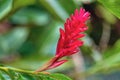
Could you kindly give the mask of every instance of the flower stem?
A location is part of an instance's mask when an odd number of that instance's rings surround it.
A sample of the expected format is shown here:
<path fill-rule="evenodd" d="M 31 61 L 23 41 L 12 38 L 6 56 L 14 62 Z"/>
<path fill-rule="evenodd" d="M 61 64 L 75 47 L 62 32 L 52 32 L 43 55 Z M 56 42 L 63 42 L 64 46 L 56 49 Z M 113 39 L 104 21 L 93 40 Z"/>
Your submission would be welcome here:
<path fill-rule="evenodd" d="M 45 64 L 34 72 L 35 73 L 37 74 L 38 73 L 42 71 L 48 70 L 50 66 L 53 66 L 51 65 L 55 63 L 54 62 L 58 60 L 58 57 L 54 56 L 56 57 L 54 57 L 51 59 Z"/>
<path fill-rule="evenodd" d="M 0 65 L 0 70 L 7 71 L 12 70 L 18 72 L 30 74 L 35 74 L 34 71 L 32 71 L 24 70 L 15 68 L 5 67 L 1 67 Z"/>

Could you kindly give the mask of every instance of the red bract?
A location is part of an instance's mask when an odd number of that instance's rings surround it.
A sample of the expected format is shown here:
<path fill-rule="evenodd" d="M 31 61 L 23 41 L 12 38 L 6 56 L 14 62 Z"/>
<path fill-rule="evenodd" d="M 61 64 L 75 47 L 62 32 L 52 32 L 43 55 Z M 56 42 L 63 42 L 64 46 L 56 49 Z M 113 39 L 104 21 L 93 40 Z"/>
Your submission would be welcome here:
<path fill-rule="evenodd" d="M 60 58 L 62 57 L 71 55 L 79 51 L 78 47 L 83 45 L 83 41 L 77 39 L 84 37 L 84 34 L 80 33 L 83 32 L 88 29 L 87 28 L 87 27 L 85 23 L 89 18 L 90 14 L 89 12 L 85 12 L 85 9 L 81 8 L 79 12 L 77 9 L 76 9 L 73 15 L 71 15 L 71 17 L 67 19 L 64 25 L 64 29 L 60 29 L 60 37 L 57 45 L 56 56 Z"/>
<path fill-rule="evenodd" d="M 61 58 L 65 56 L 69 56 L 73 54 L 78 52 L 79 51 L 79 47 L 83 45 L 83 41 L 79 40 L 79 38 L 81 38 L 85 36 L 82 32 L 83 32 L 88 29 L 87 28 L 86 22 L 89 18 L 90 17 L 90 13 L 85 11 L 85 9 L 81 8 L 79 12 L 77 9 L 76 9 L 73 15 L 71 15 L 71 17 L 67 19 L 64 25 L 64 29 L 60 28 L 60 36 L 57 46 L 56 53 L 55 57 L 54 57 L 47 63 L 41 68 L 35 71 L 38 72 L 54 68 L 66 62 L 68 60 L 60 60 Z"/>

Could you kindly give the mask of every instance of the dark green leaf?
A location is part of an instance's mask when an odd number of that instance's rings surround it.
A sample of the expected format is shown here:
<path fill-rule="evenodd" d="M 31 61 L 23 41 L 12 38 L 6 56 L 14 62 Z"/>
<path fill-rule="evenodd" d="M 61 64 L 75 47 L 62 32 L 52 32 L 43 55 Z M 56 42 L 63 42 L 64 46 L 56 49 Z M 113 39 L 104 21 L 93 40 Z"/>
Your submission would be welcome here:
<path fill-rule="evenodd" d="M 13 31 L 6 33 L 8 34 L 2 35 L 0 37 L 0 53 L 8 53 L 16 51 L 23 43 L 26 39 L 28 35 L 28 31 L 29 32 L 27 28 L 23 27 L 18 27 L 12 30 Z"/>
<path fill-rule="evenodd" d="M 11 17 L 10 21 L 15 24 L 23 24 L 21 25 L 30 24 L 32 27 L 32 25 L 43 26 L 49 23 L 50 19 L 51 19 L 49 15 L 47 15 L 49 14 L 44 11 L 39 10 L 41 9 L 31 8 L 24 8 L 26 9 L 22 9 L 17 12 Z"/>

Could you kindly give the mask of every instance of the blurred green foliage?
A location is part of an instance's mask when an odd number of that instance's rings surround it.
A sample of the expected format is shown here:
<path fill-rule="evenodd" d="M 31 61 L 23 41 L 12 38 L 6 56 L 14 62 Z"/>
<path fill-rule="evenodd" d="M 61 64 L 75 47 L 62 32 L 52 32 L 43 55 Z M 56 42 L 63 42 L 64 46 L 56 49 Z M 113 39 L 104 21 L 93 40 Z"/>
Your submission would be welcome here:
<path fill-rule="evenodd" d="M 0 64 L 9 65 L 14 67 L 19 68 L 30 70 L 34 70 L 51 58 L 55 54 L 57 42 L 59 37 L 59 28 L 64 26 L 64 21 L 65 23 L 66 18 L 68 18 L 70 14 L 72 14 L 76 8 L 84 7 L 85 9 L 91 13 L 91 18 L 88 22 L 89 29 L 86 33 L 86 37 L 82 39 L 85 43 L 83 47 L 81 47 L 82 57 L 84 58 L 85 70 L 84 72 L 91 76 L 92 75 L 98 73 L 104 73 L 108 72 L 111 73 L 111 71 L 119 70 L 120 62 L 120 57 L 119 59 L 120 53 L 120 19 L 119 21 L 120 15 L 120 0 L 106 0 L 108 1 L 102 0 L 0 0 L 0 60 Z M 71 77 L 75 80 L 75 73 L 72 72 L 73 71 L 75 72 L 76 67 L 72 61 L 64 65 L 52 71 L 57 72 L 61 72 L 68 75 L 72 75 Z M 3 72 L 1 72 L 0 76 L 9 78 L 10 76 Z M 20 80 L 24 77 L 20 75 L 21 79 Z M 81 70 L 79 73 L 82 74 Z M 78 76 L 76 77 L 80 77 L 82 76 Z M 50 80 L 54 80 L 56 79 L 52 79 Z M 1 75 L 4 74 L 6 75 Z"/>

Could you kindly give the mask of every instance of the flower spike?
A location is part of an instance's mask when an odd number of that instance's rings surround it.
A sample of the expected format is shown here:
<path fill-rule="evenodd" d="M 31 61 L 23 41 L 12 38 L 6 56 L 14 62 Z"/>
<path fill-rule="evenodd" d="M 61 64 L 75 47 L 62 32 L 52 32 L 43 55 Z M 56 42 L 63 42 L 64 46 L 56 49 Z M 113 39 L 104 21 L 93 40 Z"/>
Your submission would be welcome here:
<path fill-rule="evenodd" d="M 64 29 L 60 28 L 60 37 L 58 41 L 56 52 L 55 56 L 46 64 L 41 68 L 35 71 L 37 73 L 41 71 L 48 70 L 59 66 L 67 61 L 68 60 L 60 60 L 62 57 L 69 56 L 78 52 L 79 52 L 79 47 L 83 45 L 83 41 L 79 40 L 79 38 L 81 38 L 85 36 L 82 32 L 86 31 L 88 28 L 86 24 L 86 22 L 90 17 L 90 13 L 85 11 L 85 9 L 81 8 L 80 11 L 77 9 L 75 10 L 74 14 L 71 15 L 69 19 L 68 17 L 64 25 Z"/>
<path fill-rule="evenodd" d="M 86 31 L 88 29 L 86 24 L 84 23 L 89 19 L 90 13 L 85 11 L 85 9 L 81 8 L 79 12 L 77 8 L 72 16 L 71 14 L 71 17 L 67 19 L 64 25 L 65 32 L 63 29 L 60 29 L 60 35 L 62 35 L 62 39 L 60 36 L 58 43 L 56 52 L 56 56 L 59 56 L 60 58 L 66 56 L 68 56 L 68 54 L 70 55 L 71 53 L 71 56 L 74 52 L 78 52 L 79 51 L 75 48 L 79 48 L 78 47 L 83 45 L 83 42 L 77 39 L 84 37 L 82 36 L 86 36 L 80 32 L 82 32 Z M 61 46 L 62 44 L 62 48 Z"/>

